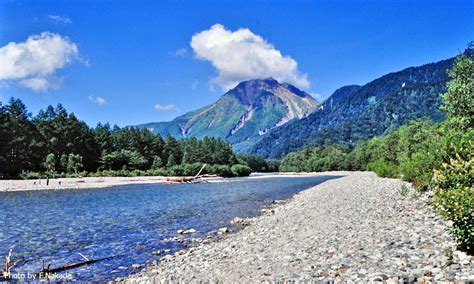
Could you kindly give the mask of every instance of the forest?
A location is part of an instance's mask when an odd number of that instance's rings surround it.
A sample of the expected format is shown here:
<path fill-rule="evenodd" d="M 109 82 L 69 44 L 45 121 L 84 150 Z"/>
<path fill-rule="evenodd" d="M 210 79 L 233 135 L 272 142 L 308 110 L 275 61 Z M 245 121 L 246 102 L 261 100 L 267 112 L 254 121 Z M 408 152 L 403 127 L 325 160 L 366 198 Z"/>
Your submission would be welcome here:
<path fill-rule="evenodd" d="M 390 131 L 387 135 L 375 137 L 367 141 L 360 141 L 352 148 L 346 145 L 328 143 L 323 146 L 307 147 L 300 151 L 290 153 L 283 158 L 280 165 L 280 171 L 297 171 L 366 170 L 374 171 L 378 175 L 384 177 L 399 178 L 411 182 L 415 188 L 421 191 L 433 191 L 435 207 L 442 215 L 453 221 L 453 234 L 457 240 L 460 248 L 472 254 L 474 249 L 474 112 L 474 53 L 466 53 L 458 56 L 452 68 L 448 73 L 451 79 L 447 84 L 447 91 L 440 96 L 442 100 L 441 109 L 446 113 L 446 120 L 437 123 L 427 119 L 417 119 L 395 130 Z"/>
<path fill-rule="evenodd" d="M 437 122 L 441 121 L 445 118 L 443 111 L 439 109 L 442 100 L 438 95 L 446 90 L 446 84 L 449 79 L 446 70 L 453 66 L 454 58 L 449 59 L 416 67 L 411 67 L 400 71 L 387 74 L 362 86 L 353 85 L 341 87 L 319 106 L 317 111 L 298 121 L 292 121 L 271 131 L 255 145 L 251 152 L 265 157 L 282 158 L 290 152 L 298 151 L 308 146 L 323 146 L 328 143 L 346 145 L 353 148 L 357 141 L 367 140 L 375 136 L 386 135 L 390 130 L 398 128 L 412 120 L 425 117 Z M 471 53 L 473 49 L 467 49 L 465 53 Z"/>
<path fill-rule="evenodd" d="M 194 139 L 178 140 L 169 135 L 163 139 L 160 135 L 154 135 L 145 129 L 112 127 L 108 124 L 99 124 L 93 129 L 59 104 L 55 107 L 49 106 L 33 117 L 21 100 L 12 98 L 6 105 L 0 105 L 0 178 L 74 177 L 79 176 L 128 176 L 151 175 L 195 175 L 205 162 L 208 166 L 204 169 L 204 173 L 216 174 L 222 176 L 236 176 L 249 175 L 252 170 L 245 161 L 248 157 L 239 158 L 232 150 L 228 143 L 220 139 L 206 137 L 201 140 Z"/>

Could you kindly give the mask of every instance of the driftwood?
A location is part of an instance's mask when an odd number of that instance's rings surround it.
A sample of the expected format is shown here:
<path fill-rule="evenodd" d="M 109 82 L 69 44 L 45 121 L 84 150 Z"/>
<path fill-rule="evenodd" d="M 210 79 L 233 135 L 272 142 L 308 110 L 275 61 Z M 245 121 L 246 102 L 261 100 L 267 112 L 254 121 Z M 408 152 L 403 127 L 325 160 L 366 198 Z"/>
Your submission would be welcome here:
<path fill-rule="evenodd" d="M 183 177 L 167 178 L 165 182 L 162 183 L 167 184 L 173 184 L 188 183 L 192 183 L 197 181 L 201 176 L 202 171 L 203 171 L 207 164 L 204 164 L 198 172 L 194 177 Z"/>
<path fill-rule="evenodd" d="M 5 258 L 5 270 L 0 270 L 0 280 L 2 281 L 11 279 L 11 270 L 18 262 L 19 261 L 13 262 L 11 261 L 13 249 L 10 249 L 8 254 Z"/>
<path fill-rule="evenodd" d="M 55 268 L 51 268 L 50 269 L 51 265 L 50 263 L 46 268 L 43 260 L 42 263 L 42 267 L 40 271 L 41 272 L 35 273 L 41 278 L 47 278 L 49 274 L 52 274 L 64 271 L 82 266 L 92 264 L 101 261 L 110 259 L 116 257 L 114 256 L 96 259 L 90 259 L 79 253 L 80 256 L 84 258 L 84 261 L 74 263 L 61 266 Z"/>

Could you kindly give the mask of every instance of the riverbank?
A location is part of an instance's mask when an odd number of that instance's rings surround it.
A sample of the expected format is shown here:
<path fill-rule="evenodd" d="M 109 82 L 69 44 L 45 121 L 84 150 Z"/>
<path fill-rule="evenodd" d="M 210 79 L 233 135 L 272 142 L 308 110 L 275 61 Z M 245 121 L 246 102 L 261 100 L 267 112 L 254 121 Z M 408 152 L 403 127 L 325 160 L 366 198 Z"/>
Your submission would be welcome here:
<path fill-rule="evenodd" d="M 162 176 L 141 176 L 139 177 L 93 177 L 71 178 L 64 178 L 50 179 L 47 186 L 47 179 L 27 180 L 0 180 L 0 192 L 28 191 L 31 190 L 48 190 L 71 189 L 96 188 L 102 188 L 121 185 L 137 184 L 166 183 L 170 180 L 175 180 L 182 177 Z M 256 173 L 258 174 L 253 174 L 248 178 L 269 178 L 279 176 L 291 177 L 312 176 L 317 175 L 314 173 Z M 223 180 L 225 178 L 215 177 L 204 177 L 199 180 L 207 182 L 218 182 Z"/>
<path fill-rule="evenodd" d="M 431 197 L 427 194 L 417 194 L 410 185 L 399 180 L 378 178 L 373 173 L 363 172 L 343 173 L 341 178 L 331 180 L 297 194 L 288 201 L 269 210 L 265 210 L 265 214 L 253 220 L 251 225 L 234 234 L 230 234 L 219 241 L 208 244 L 202 244 L 163 258 L 158 265 L 150 267 L 128 278 L 127 282 L 142 282 L 151 283 L 155 281 L 174 280 L 187 282 L 204 281 L 244 282 L 306 280 L 346 282 L 365 280 L 395 282 L 403 280 L 411 282 L 440 281 L 450 282 L 461 281 L 474 281 L 474 259 L 454 249 L 454 242 L 448 231 L 451 224 L 435 214 L 429 204 Z"/>

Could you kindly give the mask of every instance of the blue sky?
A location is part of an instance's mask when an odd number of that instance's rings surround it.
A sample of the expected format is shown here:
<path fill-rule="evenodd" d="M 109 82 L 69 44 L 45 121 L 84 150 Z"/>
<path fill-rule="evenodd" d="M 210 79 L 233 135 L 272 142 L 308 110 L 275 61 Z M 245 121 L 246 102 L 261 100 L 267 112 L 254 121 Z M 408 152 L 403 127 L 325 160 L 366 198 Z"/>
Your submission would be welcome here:
<path fill-rule="evenodd" d="M 100 121 L 122 126 L 169 119 L 216 101 L 225 89 L 241 78 L 276 74 L 276 78 L 286 78 L 320 99 L 326 97 L 339 87 L 350 84 L 364 84 L 386 73 L 451 57 L 465 48 L 467 43 L 474 40 L 474 1 L 216 1 L 5 1 L 0 2 L 0 47 L 4 50 L 0 68 L 0 101 L 6 101 L 11 96 L 22 99 L 34 114 L 48 105 L 60 102 L 69 110 L 93 126 Z M 24 50 L 35 43 L 50 44 L 42 48 L 53 55 L 45 58 L 14 57 L 18 49 Z M 229 39 L 244 38 L 238 45 L 222 45 L 218 51 L 209 48 L 209 41 L 216 42 Z M 250 40 L 255 52 L 240 54 Z M 245 60 L 263 63 L 253 70 Z M 22 70 L 9 59 L 22 60 Z M 192 46 L 193 35 L 197 35 Z M 30 46 L 26 43 L 31 36 Z"/>

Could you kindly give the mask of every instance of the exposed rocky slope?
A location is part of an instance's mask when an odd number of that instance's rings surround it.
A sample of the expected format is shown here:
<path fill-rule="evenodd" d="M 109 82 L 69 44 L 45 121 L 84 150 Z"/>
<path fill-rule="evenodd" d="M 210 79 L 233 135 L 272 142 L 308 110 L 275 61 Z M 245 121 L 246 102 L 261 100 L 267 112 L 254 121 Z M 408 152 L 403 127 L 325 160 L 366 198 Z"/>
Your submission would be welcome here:
<path fill-rule="evenodd" d="M 326 182 L 298 194 L 285 203 L 266 210 L 264 215 L 251 220 L 252 224 L 220 241 L 202 245 L 164 257 L 159 264 L 130 277 L 127 282 L 153 283 L 170 279 L 187 282 L 206 281 L 232 283 L 253 283 L 261 281 L 279 281 L 300 280 L 350 282 L 355 281 L 387 281 L 387 283 L 437 281 L 454 282 L 459 281 L 474 282 L 474 258 L 454 249 L 454 243 L 448 232 L 450 224 L 434 213 L 429 205 L 430 197 L 426 195 L 419 195 L 406 183 L 393 179 L 382 179 L 369 172 L 335 172 L 320 174 L 325 175 L 344 176 Z"/>
<path fill-rule="evenodd" d="M 147 128 L 154 133 L 158 133 L 165 137 L 168 133 L 178 138 L 213 136 L 226 139 L 233 144 L 235 150 L 245 150 L 261 139 L 262 136 L 272 129 L 281 126 L 294 119 L 301 119 L 315 110 L 318 104 L 310 95 L 289 84 L 281 84 L 270 78 L 263 80 L 252 80 L 243 82 L 223 95 L 213 104 L 185 114 L 169 122 L 163 122 L 143 124 L 137 127 Z"/>

